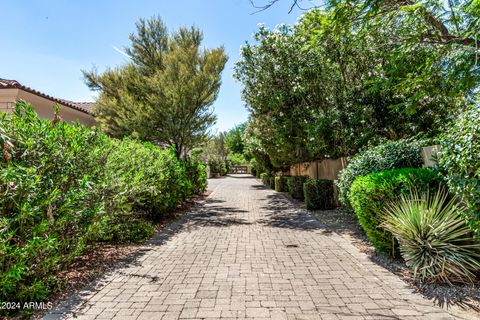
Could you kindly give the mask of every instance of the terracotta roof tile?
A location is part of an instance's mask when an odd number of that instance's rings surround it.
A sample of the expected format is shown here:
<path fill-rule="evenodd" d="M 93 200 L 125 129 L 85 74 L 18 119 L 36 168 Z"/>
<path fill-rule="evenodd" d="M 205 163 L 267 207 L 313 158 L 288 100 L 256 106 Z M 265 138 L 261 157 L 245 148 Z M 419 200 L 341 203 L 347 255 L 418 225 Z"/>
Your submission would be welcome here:
<path fill-rule="evenodd" d="M 23 90 L 31 93 L 45 98 L 63 105 L 74 109 L 88 114 L 93 115 L 93 111 L 95 104 L 94 102 L 75 102 L 63 99 L 59 99 L 49 95 L 33 89 L 27 86 L 22 85 L 22 84 L 15 80 L 11 80 L 5 79 L 0 78 L 0 89 L 7 89 L 14 88 Z"/>

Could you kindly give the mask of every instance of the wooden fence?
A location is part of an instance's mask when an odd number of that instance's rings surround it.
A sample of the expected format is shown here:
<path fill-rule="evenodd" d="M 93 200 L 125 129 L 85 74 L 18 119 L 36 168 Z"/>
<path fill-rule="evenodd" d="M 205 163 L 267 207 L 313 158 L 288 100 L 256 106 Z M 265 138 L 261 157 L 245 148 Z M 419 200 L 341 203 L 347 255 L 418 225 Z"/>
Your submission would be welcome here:
<path fill-rule="evenodd" d="M 349 158 L 343 157 L 336 159 L 328 159 L 308 162 L 298 163 L 291 166 L 288 174 L 292 176 L 307 176 L 313 179 L 337 180 L 341 171 L 347 166 Z M 439 145 L 433 145 L 422 148 L 421 155 L 424 163 L 423 167 L 433 167 L 435 157 L 439 150 Z M 338 203 L 338 191 L 335 184 L 334 190 L 335 194 L 335 198 Z"/>

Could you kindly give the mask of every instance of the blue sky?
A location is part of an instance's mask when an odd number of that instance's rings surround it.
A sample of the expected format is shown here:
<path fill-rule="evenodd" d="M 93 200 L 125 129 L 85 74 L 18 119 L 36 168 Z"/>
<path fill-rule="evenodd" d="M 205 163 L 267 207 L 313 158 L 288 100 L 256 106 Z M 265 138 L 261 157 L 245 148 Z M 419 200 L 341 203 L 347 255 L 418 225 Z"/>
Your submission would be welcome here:
<path fill-rule="evenodd" d="M 218 99 L 214 106 L 219 119 L 215 128 L 224 131 L 246 120 L 248 115 L 240 96 L 241 85 L 232 78 L 234 62 L 238 60 L 240 46 L 250 39 L 260 22 L 270 27 L 283 23 L 294 23 L 302 12 L 298 9 L 288 14 L 290 0 L 281 0 L 279 4 L 264 12 L 251 15 L 255 10 L 247 0 L 155 0 L 149 1 L 99 0 L 95 1 L 51 0 L 34 1 L 20 0 L 10 1 L 2 0 L 1 4 L 0 35 L 1 42 L 0 59 L 0 78 L 14 79 L 28 86 L 56 97 L 79 101 L 93 101 L 95 94 L 84 85 L 81 69 L 90 69 L 95 65 L 101 72 L 107 66 L 122 65 L 127 59 L 113 48 L 122 48 L 128 45 L 128 35 L 135 30 L 134 25 L 138 18 L 160 15 L 171 31 L 182 25 L 197 25 L 204 33 L 204 45 L 208 47 L 224 46 L 230 58 L 223 74 L 223 82 Z M 257 0 L 258 4 L 268 0 Z"/>

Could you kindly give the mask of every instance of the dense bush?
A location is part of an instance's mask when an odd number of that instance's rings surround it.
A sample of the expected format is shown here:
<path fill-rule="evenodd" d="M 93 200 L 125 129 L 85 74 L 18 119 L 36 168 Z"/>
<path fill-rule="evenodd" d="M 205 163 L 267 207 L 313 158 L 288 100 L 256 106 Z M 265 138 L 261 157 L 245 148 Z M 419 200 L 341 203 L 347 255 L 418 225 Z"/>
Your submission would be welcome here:
<path fill-rule="evenodd" d="M 109 138 L 103 134 L 77 124 L 71 125 L 61 121 L 40 120 L 30 105 L 19 101 L 12 115 L 0 114 L 0 178 L 0 276 L 0 301 L 40 301 L 45 299 L 57 283 L 55 274 L 64 268 L 85 249 L 91 240 L 139 241 L 152 234 L 154 224 L 145 218 L 159 218 L 195 192 L 203 192 L 206 182 L 205 168 L 193 160 L 186 163 L 177 159 L 171 150 L 162 150 L 150 144 L 127 139 L 122 141 Z"/>
<path fill-rule="evenodd" d="M 209 166 L 210 172 L 210 174 L 223 176 L 224 175 L 228 172 L 227 169 L 226 162 L 218 157 L 212 157 L 209 157 L 207 161 L 207 165 Z"/>
<path fill-rule="evenodd" d="M 273 176 L 269 176 L 269 182 L 268 184 L 271 189 L 275 189 L 275 178 L 277 177 Z"/>
<path fill-rule="evenodd" d="M 287 182 L 288 180 L 288 176 L 278 176 L 276 177 L 275 178 L 275 190 L 278 192 L 287 192 L 288 190 Z"/>
<path fill-rule="evenodd" d="M 467 207 L 465 214 L 468 224 L 476 234 L 480 234 L 480 129 L 480 107 L 476 106 L 460 116 L 454 124 L 448 130 L 441 143 L 440 152 L 438 156 L 439 167 L 446 180 L 451 192 L 457 194 Z"/>
<path fill-rule="evenodd" d="M 291 176 L 287 181 L 289 194 L 294 198 L 297 199 L 302 200 L 304 199 L 303 184 L 307 181 L 308 177 L 304 176 Z"/>
<path fill-rule="evenodd" d="M 334 189 L 333 180 L 315 179 L 310 179 L 305 182 L 303 186 L 305 202 L 307 209 L 317 210 L 315 209 L 323 210 L 327 210 L 335 208 Z"/>
<path fill-rule="evenodd" d="M 409 193 L 413 188 L 421 192 L 427 190 L 437 190 L 443 181 L 437 172 L 431 169 L 423 168 L 411 169 L 413 168 L 405 168 L 403 169 L 389 170 L 370 174 L 366 176 L 359 177 L 353 182 L 349 196 L 349 200 L 362 227 L 369 239 L 379 252 L 393 256 L 396 255 L 394 242 L 391 233 L 386 231 L 380 227 L 381 222 L 379 217 L 381 212 L 385 210 L 389 203 L 397 199 L 399 195 Z"/>
<path fill-rule="evenodd" d="M 406 195 L 402 195 L 388 206 L 382 215 L 382 226 L 393 234 L 399 243 L 401 254 L 407 264 L 412 270 L 415 278 L 419 277 L 422 282 L 465 282 L 474 283 L 475 275 L 480 269 L 480 243 L 472 241 L 471 232 L 462 216 L 456 199 L 447 200 L 448 194 L 443 190 L 439 190 L 435 193 L 426 192 L 420 193 L 413 191 Z"/>
<path fill-rule="evenodd" d="M 267 173 L 261 173 L 260 176 L 260 178 L 263 184 L 267 186 L 269 186 L 270 180 L 271 175 Z"/>
<path fill-rule="evenodd" d="M 341 171 L 337 184 L 339 192 L 339 200 L 345 207 L 351 207 L 348 199 L 351 185 L 356 178 L 362 176 L 372 173 L 391 169 L 408 168 L 416 168 L 421 167 L 423 163 L 420 150 L 426 143 L 422 141 L 417 141 L 400 140 L 396 141 L 390 141 L 372 148 L 365 149 L 350 159 L 347 167 Z"/>

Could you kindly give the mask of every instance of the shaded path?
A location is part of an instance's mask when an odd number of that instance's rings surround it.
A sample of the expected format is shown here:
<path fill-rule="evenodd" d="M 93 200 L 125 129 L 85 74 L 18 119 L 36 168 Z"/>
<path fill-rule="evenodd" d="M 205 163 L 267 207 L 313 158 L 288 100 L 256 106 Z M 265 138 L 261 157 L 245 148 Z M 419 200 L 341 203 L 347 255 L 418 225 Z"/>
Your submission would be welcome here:
<path fill-rule="evenodd" d="M 59 318 L 64 311 L 69 318 L 86 319 L 215 319 L 221 318 L 290 319 L 454 319 L 451 315 L 416 294 L 400 279 L 372 262 L 345 239 L 325 229 L 320 222 L 304 211 L 296 207 L 283 195 L 263 187 L 252 177 L 239 175 L 211 181 L 212 193 L 205 203 L 158 235 L 127 263 L 104 277 L 98 282 L 74 296 L 46 318 Z"/>

